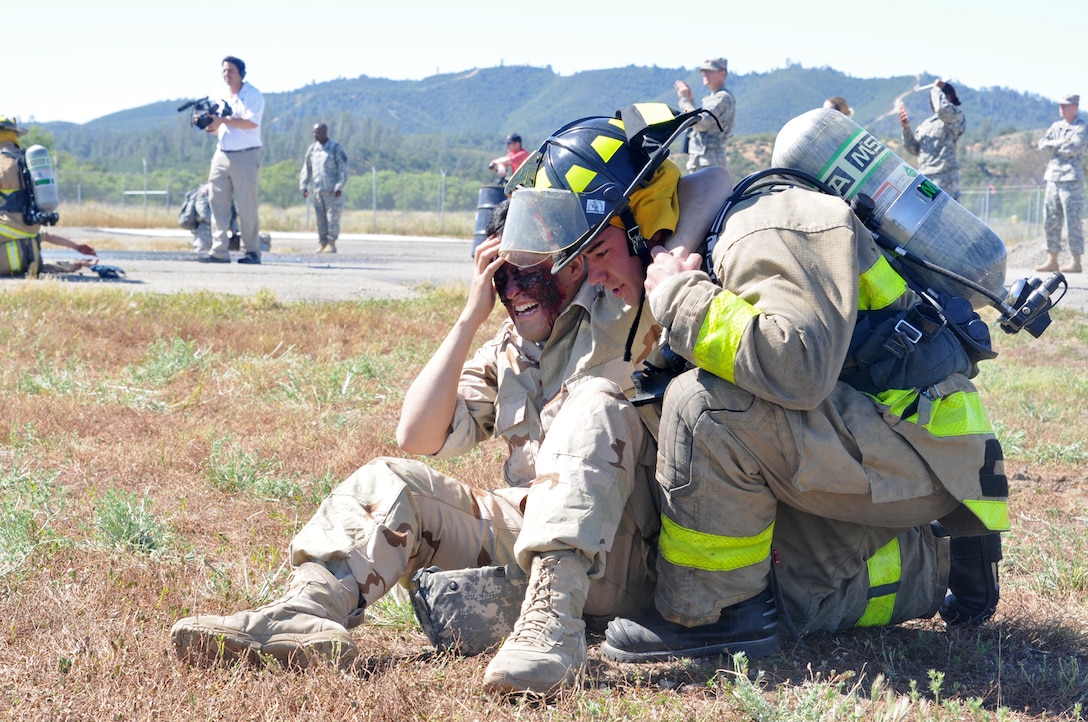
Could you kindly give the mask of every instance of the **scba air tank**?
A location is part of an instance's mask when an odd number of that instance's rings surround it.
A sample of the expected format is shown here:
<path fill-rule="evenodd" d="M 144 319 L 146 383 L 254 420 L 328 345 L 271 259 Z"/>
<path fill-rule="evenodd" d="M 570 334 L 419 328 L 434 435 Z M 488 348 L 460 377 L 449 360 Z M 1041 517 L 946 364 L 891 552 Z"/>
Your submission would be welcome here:
<path fill-rule="evenodd" d="M 57 185 L 49 152 L 43 145 L 33 145 L 25 151 L 24 157 L 31 179 L 35 201 L 38 210 L 45 213 L 55 211 L 59 206 L 59 195 Z"/>
<path fill-rule="evenodd" d="M 880 234 L 911 253 L 974 282 L 1001 299 L 1005 296 L 1006 249 L 1002 240 L 984 223 L 844 114 L 832 109 L 819 108 L 805 113 L 787 122 L 777 136 L 772 153 L 772 166 L 798 169 L 819 178 L 847 200 L 852 200 L 859 194 L 869 195 L 875 203 L 873 217 Z M 992 299 L 940 274 L 914 265 L 918 277 L 933 290 L 964 297 L 976 307 L 993 303 Z"/>

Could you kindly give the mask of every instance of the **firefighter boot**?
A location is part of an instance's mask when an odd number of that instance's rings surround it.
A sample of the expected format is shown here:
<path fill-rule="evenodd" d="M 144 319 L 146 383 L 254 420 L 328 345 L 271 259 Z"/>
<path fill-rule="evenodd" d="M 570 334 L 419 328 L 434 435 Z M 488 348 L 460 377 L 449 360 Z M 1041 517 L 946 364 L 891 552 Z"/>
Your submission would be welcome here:
<path fill-rule="evenodd" d="M 571 684 L 586 663 L 587 653 L 584 622 L 581 617 L 589 586 L 586 564 L 576 551 L 558 551 L 541 554 L 534 557 L 520 615 L 511 633 L 489 664 L 484 674 L 484 689 L 491 692 L 509 693 L 528 692 L 547 694 L 565 684 Z"/>
<path fill-rule="evenodd" d="M 688 627 L 665 620 L 659 613 L 637 619 L 616 618 L 609 623 L 606 630 L 606 640 L 600 649 L 606 657 L 622 662 L 647 662 L 678 658 L 697 657 L 744 652 L 751 660 L 777 652 L 779 645 L 777 633 L 778 615 L 773 590 L 769 587 L 754 597 L 723 609 L 717 622 L 703 626 Z"/>
<path fill-rule="evenodd" d="M 1060 270 L 1064 273 L 1082 273 L 1081 254 L 1072 254 L 1072 263 L 1067 266 L 1063 266 Z"/>
<path fill-rule="evenodd" d="M 1000 533 L 990 533 L 985 535 L 951 538 L 950 545 L 949 593 L 938 612 L 949 626 L 979 625 L 989 619 L 995 612 L 999 599 L 998 561 L 1002 559 Z"/>
<path fill-rule="evenodd" d="M 1054 252 L 1049 253 L 1047 262 L 1035 268 L 1036 271 L 1041 272 L 1050 272 L 1059 270 L 1058 261 L 1058 253 Z"/>
<path fill-rule="evenodd" d="M 253 610 L 240 612 L 228 617 L 200 615 L 179 620 L 171 630 L 171 638 L 179 658 L 193 662 L 231 661 L 238 659 L 257 661 L 266 656 L 291 666 L 304 667 L 313 659 L 323 658 L 347 667 L 357 655 L 357 650 L 344 623 L 357 608 L 359 601 L 358 583 L 349 575 L 339 580 L 321 563 L 307 562 L 296 568 L 288 579 L 287 590 L 283 597 Z"/>

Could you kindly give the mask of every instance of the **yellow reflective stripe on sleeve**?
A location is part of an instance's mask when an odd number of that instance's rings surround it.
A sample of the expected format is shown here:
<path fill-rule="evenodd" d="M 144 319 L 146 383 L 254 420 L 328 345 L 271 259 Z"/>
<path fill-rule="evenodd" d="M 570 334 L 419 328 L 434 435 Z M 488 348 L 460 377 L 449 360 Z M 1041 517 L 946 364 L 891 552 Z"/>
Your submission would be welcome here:
<path fill-rule="evenodd" d="M 16 240 L 22 239 L 31 238 L 37 235 L 37 232 L 30 232 L 22 230 L 19 230 L 4 224 L 0 224 L 0 237 Z"/>
<path fill-rule="evenodd" d="M 855 626 L 860 627 L 883 626 L 891 622 L 897 590 L 902 577 L 902 565 L 898 538 L 894 538 L 890 542 L 879 549 L 867 562 L 870 592 L 881 587 L 893 586 L 893 591 L 870 598 L 864 612 Z"/>
<path fill-rule="evenodd" d="M 1009 531 L 1011 526 L 1007 501 L 989 500 L 965 500 L 961 502 L 991 531 Z"/>
<path fill-rule="evenodd" d="M 728 571 L 756 564 L 770 557 L 774 523 L 758 534 L 750 537 L 735 537 L 719 536 L 689 529 L 677 524 L 662 513 L 659 541 L 659 551 L 664 559 L 674 565 L 709 571 Z"/>
<path fill-rule="evenodd" d="M 760 313 L 758 308 L 744 301 L 730 291 L 723 289 L 713 300 L 709 307 L 693 351 L 694 358 L 696 365 L 730 382 L 735 382 L 734 366 L 737 352 L 746 329 L 751 319 Z"/>
<path fill-rule="evenodd" d="M 862 273 L 859 277 L 859 311 L 876 310 L 889 306 L 905 293 L 907 286 L 905 281 L 892 267 L 884 255 L 880 255 L 872 267 Z"/>

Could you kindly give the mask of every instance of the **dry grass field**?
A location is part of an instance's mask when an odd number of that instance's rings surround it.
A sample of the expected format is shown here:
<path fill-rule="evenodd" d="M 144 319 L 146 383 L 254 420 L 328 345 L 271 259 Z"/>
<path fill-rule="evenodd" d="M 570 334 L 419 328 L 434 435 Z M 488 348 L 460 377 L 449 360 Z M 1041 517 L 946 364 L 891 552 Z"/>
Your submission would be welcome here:
<path fill-rule="evenodd" d="M 778 656 L 749 663 L 728 658 L 641 666 L 610 662 L 591 647 L 589 668 L 577 687 L 545 702 L 513 702 L 484 695 L 479 688 L 487 657 L 465 658 L 432 653 L 406 605 L 391 602 L 368 611 L 368 623 L 353 632 L 363 653 L 352 670 L 233 666 L 191 668 L 176 660 L 167 633 L 176 619 L 192 613 L 230 613 L 275 598 L 286 575 L 285 547 L 332 485 L 373 456 L 398 454 L 392 434 L 403 391 L 460 310 L 464 289 L 439 289 L 412 301 L 282 304 L 269 292 L 244 300 L 209 294 L 156 295 L 101 288 L 56 290 L 47 284 L 14 281 L 0 287 L 0 685 L 0 718 L 23 720 L 614 720 L 1083 720 L 1088 696 L 1088 422 L 1088 316 L 1059 310 L 1053 327 L 1040 339 L 994 333 L 1001 357 L 985 365 L 978 381 L 1005 448 L 1014 529 L 1005 539 L 1001 604 L 993 621 L 976 630 L 946 631 L 939 619 L 786 643 Z M 441 464 L 442 469 L 476 485 L 493 485 L 503 448 L 487 444 L 470 456 Z"/>

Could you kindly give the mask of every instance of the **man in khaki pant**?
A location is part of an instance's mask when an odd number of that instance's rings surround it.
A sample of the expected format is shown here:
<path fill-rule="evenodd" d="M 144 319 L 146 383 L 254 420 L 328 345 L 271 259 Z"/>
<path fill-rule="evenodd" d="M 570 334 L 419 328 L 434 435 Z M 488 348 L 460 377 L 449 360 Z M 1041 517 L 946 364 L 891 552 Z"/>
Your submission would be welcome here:
<path fill-rule="evenodd" d="M 491 491 L 467 486 L 414 460 L 379 457 L 360 469 L 334 490 L 289 546 L 294 568 L 284 597 L 260 608 L 226 617 L 201 615 L 178 621 L 170 634 L 182 659 L 236 658 L 255 653 L 302 664 L 313 654 L 349 663 L 358 653 L 348 629 L 362 622 L 365 609 L 415 570 L 433 565 L 449 570 L 516 563 L 530 574 L 520 619 L 486 670 L 484 688 L 502 692 L 546 692 L 573 681 L 587 659 L 583 614 L 609 617 L 646 611 L 652 602 L 650 543 L 658 525 L 650 493 L 654 452 L 637 413 L 624 394 L 639 358 L 620 361 L 632 310 L 585 280 L 585 265 L 580 262 L 553 276 L 550 261 L 524 270 L 497 259 L 498 237 L 479 245 L 468 300 L 457 322 L 406 393 L 396 439 L 404 451 L 441 458 L 462 454 L 488 438 L 504 438 L 510 447 L 503 474 L 509 487 Z M 473 336 L 489 318 L 497 295 L 512 317 L 470 358 Z"/>

